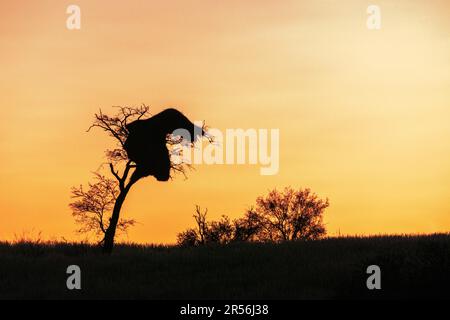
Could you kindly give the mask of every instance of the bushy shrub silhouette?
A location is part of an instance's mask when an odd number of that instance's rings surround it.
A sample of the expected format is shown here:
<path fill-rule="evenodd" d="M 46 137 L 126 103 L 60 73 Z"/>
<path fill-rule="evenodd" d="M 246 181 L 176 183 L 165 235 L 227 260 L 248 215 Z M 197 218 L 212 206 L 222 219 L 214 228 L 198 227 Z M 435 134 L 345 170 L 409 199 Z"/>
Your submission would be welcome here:
<path fill-rule="evenodd" d="M 328 199 L 321 199 L 309 189 L 302 189 L 296 190 L 287 186 L 283 191 L 273 190 L 266 195 L 257 198 L 255 207 L 248 210 L 242 218 L 231 220 L 225 214 L 219 221 L 206 221 L 207 209 L 203 212 L 198 205 L 194 216 L 196 223 L 196 228 L 190 228 L 178 234 L 177 239 L 178 244 L 182 246 L 194 246 L 208 244 L 227 244 L 233 242 L 276 242 L 300 240 L 313 240 L 318 239 L 326 235 L 326 230 L 323 220 L 323 212 L 329 205 Z"/>

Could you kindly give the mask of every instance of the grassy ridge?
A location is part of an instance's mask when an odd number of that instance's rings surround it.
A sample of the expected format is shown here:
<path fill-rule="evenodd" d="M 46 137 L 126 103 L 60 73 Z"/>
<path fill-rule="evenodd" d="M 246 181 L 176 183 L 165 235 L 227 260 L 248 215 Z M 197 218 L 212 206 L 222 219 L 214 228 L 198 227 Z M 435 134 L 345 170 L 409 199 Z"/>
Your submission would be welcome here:
<path fill-rule="evenodd" d="M 0 243 L 0 298 L 45 298 L 68 299 L 76 298 L 93 299 L 113 298 L 138 299 L 307 299 L 352 298 L 385 298 L 450 297 L 450 234 L 438 234 L 426 236 L 396 236 L 333 238 L 318 241 L 275 244 L 237 244 L 221 247 L 182 248 L 158 246 L 118 245 L 112 256 L 104 256 L 96 248 L 82 244 L 66 244 Z M 82 273 L 82 291 L 66 290 L 66 267 L 72 264 L 80 265 Z M 369 291 L 366 287 L 366 267 L 372 264 L 380 265 L 382 275 L 382 291 Z"/>

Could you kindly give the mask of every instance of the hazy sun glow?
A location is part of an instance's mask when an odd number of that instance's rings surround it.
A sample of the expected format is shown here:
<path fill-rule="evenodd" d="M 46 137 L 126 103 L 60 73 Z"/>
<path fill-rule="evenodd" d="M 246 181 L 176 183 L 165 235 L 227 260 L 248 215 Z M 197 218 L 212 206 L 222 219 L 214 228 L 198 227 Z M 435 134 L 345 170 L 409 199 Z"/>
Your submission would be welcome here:
<path fill-rule="evenodd" d="M 46 238 L 78 239 L 68 205 L 71 186 L 87 183 L 105 159 L 103 151 L 114 142 L 100 131 L 85 133 L 99 107 L 110 113 L 113 105 L 150 105 L 155 113 L 167 107 L 177 107 L 193 120 L 205 120 L 213 128 L 280 128 L 280 170 L 277 176 L 260 176 L 259 166 L 239 165 L 199 165 L 184 178 L 180 176 L 164 184 L 149 177 L 136 185 L 126 201 L 124 214 L 141 222 L 129 232 L 128 240 L 140 242 L 174 242 L 177 233 L 192 225 L 192 216 L 195 204 L 208 208 L 212 219 L 224 214 L 237 218 L 261 195 L 275 187 L 308 187 L 331 202 L 325 217 L 329 234 L 414 233 L 448 231 L 450 227 L 450 7 L 449 1 L 375 1 L 382 13 L 382 30 L 368 30 L 366 25 L 368 1 L 236 1 L 179 0 L 175 1 L 75 1 L 81 8 L 82 30 L 66 30 L 66 8 L 72 1 L 21 1 L 0 2 L 0 239 L 11 239 L 15 234 L 34 229 L 41 231 Z"/>

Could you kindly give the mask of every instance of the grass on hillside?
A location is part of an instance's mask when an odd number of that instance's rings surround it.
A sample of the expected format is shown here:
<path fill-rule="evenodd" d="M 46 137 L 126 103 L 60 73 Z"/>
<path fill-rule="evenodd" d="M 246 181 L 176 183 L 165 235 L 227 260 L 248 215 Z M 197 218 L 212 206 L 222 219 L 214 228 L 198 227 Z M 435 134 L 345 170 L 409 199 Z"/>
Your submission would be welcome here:
<path fill-rule="evenodd" d="M 0 243 L 0 299 L 119 299 L 294 299 L 369 298 L 450 298 L 450 234 L 436 234 L 425 236 L 392 236 L 332 238 L 316 241 L 273 244 L 258 244 L 244 243 L 218 247 L 183 248 L 163 246 L 118 245 L 111 256 L 105 256 L 95 247 L 86 244 L 21 242 L 15 243 Z M 82 273 L 82 289 L 70 291 L 66 287 L 66 267 L 73 264 L 79 265 Z M 381 266 L 381 290 L 371 291 L 366 288 L 366 267 L 373 264 Z"/>

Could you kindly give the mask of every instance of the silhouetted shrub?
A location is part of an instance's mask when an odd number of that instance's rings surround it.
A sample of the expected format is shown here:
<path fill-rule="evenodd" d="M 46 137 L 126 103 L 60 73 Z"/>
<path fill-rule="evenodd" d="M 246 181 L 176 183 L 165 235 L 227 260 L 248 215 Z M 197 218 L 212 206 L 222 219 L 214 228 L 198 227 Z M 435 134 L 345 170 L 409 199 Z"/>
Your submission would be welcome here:
<path fill-rule="evenodd" d="M 181 246 L 194 246 L 206 244 L 227 244 L 234 240 L 234 225 L 227 216 L 222 216 L 221 220 L 217 221 L 208 222 L 206 218 L 208 210 L 202 211 L 200 207 L 196 205 L 196 212 L 193 216 L 197 224 L 196 229 L 191 228 L 177 235 L 177 243 Z"/>
<path fill-rule="evenodd" d="M 269 192 L 267 196 L 257 198 L 255 207 L 247 211 L 244 217 L 231 221 L 227 216 L 223 215 L 221 220 L 208 222 L 206 218 L 207 208 L 203 213 L 198 205 L 194 217 L 197 225 L 197 229 L 189 229 L 177 235 L 177 243 L 182 246 L 194 246 L 206 244 L 218 244 L 223 245 L 232 242 L 275 242 L 299 240 L 313 240 L 321 238 L 327 233 L 323 221 L 323 212 L 329 205 L 328 199 L 320 199 L 308 189 L 295 190 L 289 187 L 280 192 L 275 189 Z"/>
<path fill-rule="evenodd" d="M 223 215 L 220 221 L 213 221 L 208 224 L 205 235 L 205 239 L 206 243 L 225 244 L 229 243 L 233 240 L 234 236 L 234 230 L 233 226 L 230 221 L 230 220 L 227 216 Z"/>
<path fill-rule="evenodd" d="M 304 189 L 295 190 L 287 186 L 282 193 L 274 188 L 266 197 L 258 197 L 256 201 L 256 206 L 253 210 L 253 213 L 259 222 L 261 227 L 257 235 L 258 240 L 263 241 L 274 241 L 305 240 L 318 239 L 326 234 L 326 230 L 323 221 L 323 212 L 329 205 L 328 199 L 322 200 L 308 188 Z"/>
<path fill-rule="evenodd" d="M 260 216 L 251 209 L 246 212 L 244 217 L 239 219 L 234 220 L 233 225 L 234 223 L 234 240 L 242 242 L 249 241 L 254 241 L 258 239 L 258 235 L 262 230 L 263 225 Z"/>
<path fill-rule="evenodd" d="M 187 229 L 186 231 L 182 232 L 177 235 L 177 241 L 178 245 L 183 246 L 188 246 L 190 247 L 199 245 L 199 241 L 197 232 L 193 229 Z"/>

